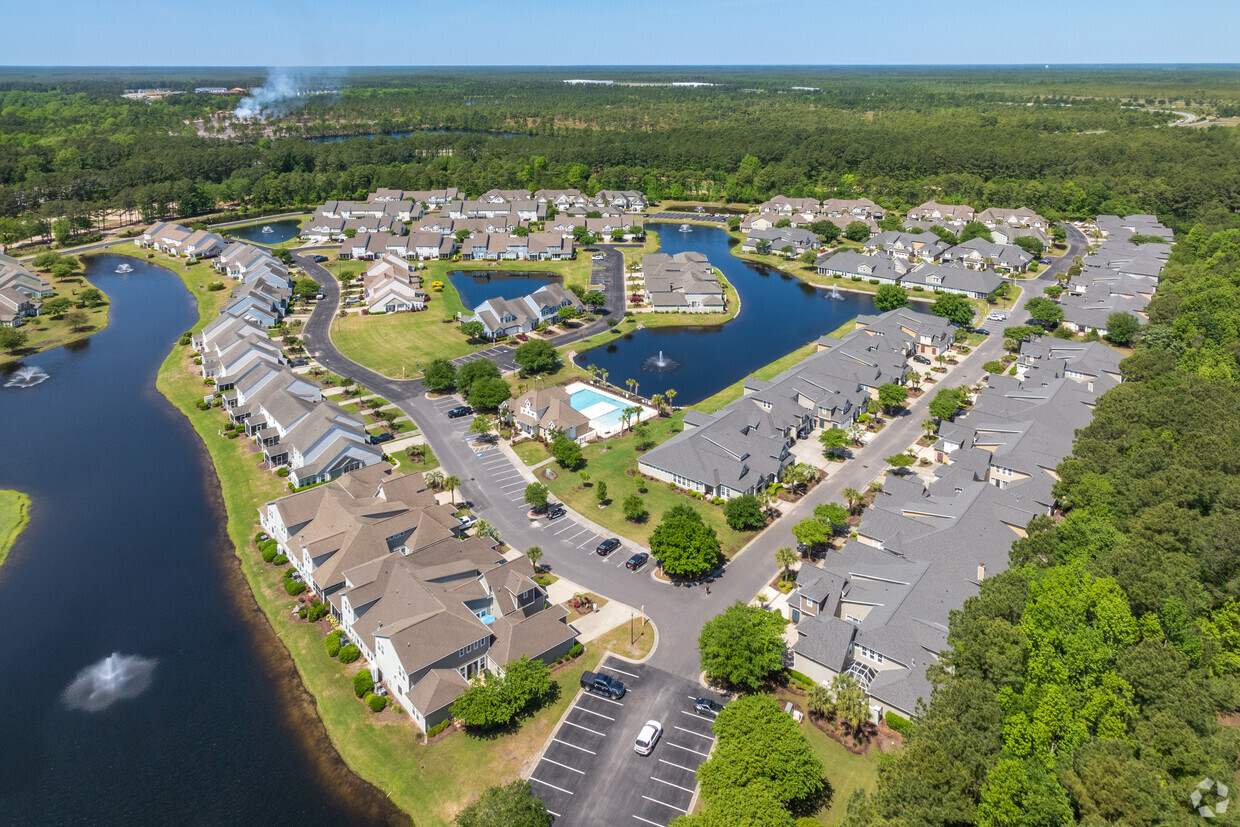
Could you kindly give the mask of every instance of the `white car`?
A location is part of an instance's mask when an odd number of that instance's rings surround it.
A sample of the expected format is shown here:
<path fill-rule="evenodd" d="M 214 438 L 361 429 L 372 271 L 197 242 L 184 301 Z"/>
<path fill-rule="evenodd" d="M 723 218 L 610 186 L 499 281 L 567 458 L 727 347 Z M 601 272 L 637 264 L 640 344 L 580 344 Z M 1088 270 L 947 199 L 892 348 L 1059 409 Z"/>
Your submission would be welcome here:
<path fill-rule="evenodd" d="M 1004 313 L 990 313 L 986 318 L 992 321 L 1004 321 L 1008 319 L 1008 314 Z"/>
<path fill-rule="evenodd" d="M 655 746 L 661 735 L 663 728 L 660 722 L 653 720 L 648 720 L 639 733 L 635 742 L 635 753 L 645 756 L 651 754 Z"/>
<path fill-rule="evenodd" d="M 600 253 L 595 253 L 597 254 L 592 255 L 592 260 L 598 261 L 604 259 L 604 255 Z"/>

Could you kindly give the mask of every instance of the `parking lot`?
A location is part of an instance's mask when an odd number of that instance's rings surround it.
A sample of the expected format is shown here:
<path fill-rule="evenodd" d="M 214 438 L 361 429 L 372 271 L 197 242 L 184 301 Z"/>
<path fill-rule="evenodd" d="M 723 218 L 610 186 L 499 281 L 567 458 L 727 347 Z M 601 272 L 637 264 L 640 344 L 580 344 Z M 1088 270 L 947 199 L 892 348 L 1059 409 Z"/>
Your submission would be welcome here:
<path fill-rule="evenodd" d="M 596 823 L 664 826 L 689 810 L 696 786 L 696 768 L 707 758 L 714 743 L 710 717 L 693 712 L 693 699 L 706 694 L 698 685 L 658 669 L 608 656 L 597 669 L 624 681 L 627 691 L 620 700 L 580 692 L 545 746 L 542 757 L 529 778 L 534 791 L 555 816 L 557 825 Z M 645 721 L 653 719 L 663 724 L 663 734 L 648 757 L 634 752 L 634 742 Z"/>
<path fill-rule="evenodd" d="M 517 370 L 517 366 L 513 358 L 513 351 L 506 347 L 497 346 L 451 360 L 452 364 L 458 368 L 467 363 L 482 358 L 489 358 L 496 364 L 502 374 L 510 373 Z"/>

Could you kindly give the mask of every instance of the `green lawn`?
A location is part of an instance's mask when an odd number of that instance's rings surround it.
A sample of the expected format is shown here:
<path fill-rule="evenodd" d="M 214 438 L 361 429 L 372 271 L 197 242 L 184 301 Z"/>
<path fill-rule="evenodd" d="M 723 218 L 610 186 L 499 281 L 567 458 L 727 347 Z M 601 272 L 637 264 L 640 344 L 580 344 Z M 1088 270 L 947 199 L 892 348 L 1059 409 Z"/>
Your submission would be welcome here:
<path fill-rule="evenodd" d="M 0 490 L 0 565 L 2 565 L 21 532 L 28 523 L 29 515 L 30 499 L 26 494 L 13 490 Z"/>
<path fill-rule="evenodd" d="M 636 491 L 637 478 L 626 473 L 630 468 L 635 469 L 637 454 L 632 435 L 590 443 L 584 450 L 585 470 L 590 476 L 590 483 L 583 488 L 578 472 L 566 472 L 556 464 L 546 466 L 555 470 L 558 479 L 548 480 L 540 470 L 538 477 L 563 503 L 618 535 L 647 546 L 652 531 L 658 524 L 664 512 L 677 504 L 687 504 L 701 513 L 707 525 L 716 529 L 724 554 L 729 556 L 741 548 L 754 536 L 754 532 L 736 532 L 727 526 L 722 508 L 694 499 L 679 491 L 670 489 L 666 483 L 647 481 L 648 493 L 643 496 L 650 517 L 644 524 L 634 524 L 625 519 L 621 507 L 623 499 Z M 649 426 L 656 442 L 661 443 L 674 435 L 671 427 L 681 427 L 684 413 L 679 412 L 672 417 L 651 420 Z M 595 496 L 595 485 L 605 481 L 611 505 L 599 510 Z M 602 447 L 608 448 L 608 453 L 602 453 Z"/>
<path fill-rule="evenodd" d="M 754 376 L 763 379 L 770 379 L 802 361 L 817 350 L 816 342 L 810 342 L 754 372 Z M 691 407 L 696 410 L 706 413 L 713 413 L 733 401 L 740 398 L 743 393 L 743 385 L 746 380 L 742 379 Z"/>
<path fill-rule="evenodd" d="M 523 460 L 526 465 L 535 465 L 547 459 L 550 455 L 547 448 L 540 442 L 531 440 L 527 440 L 512 446 L 515 453 Z"/>
<path fill-rule="evenodd" d="M 430 446 L 426 444 L 426 453 L 423 462 L 417 463 L 410 459 L 404 450 L 397 451 L 392 457 L 397 461 L 396 470 L 400 473 L 407 473 L 424 472 L 439 467 L 440 463 Z"/>
<path fill-rule="evenodd" d="M 0 364 L 18 359 L 88 337 L 103 330 L 109 322 L 109 302 L 105 295 L 104 304 L 86 310 L 90 317 L 89 322 L 82 328 L 74 330 L 60 317 L 42 315 L 27 319 L 19 329 L 27 334 L 27 343 L 14 354 L 0 352 Z M 93 285 L 79 275 L 64 279 L 53 279 L 45 271 L 43 275 L 51 281 L 55 293 L 51 296 L 44 297 L 41 301 L 62 297 L 73 299 L 76 292 Z M 84 262 L 87 256 L 81 256 Z"/>
<path fill-rule="evenodd" d="M 846 815 L 849 798 L 858 790 L 874 790 L 877 785 L 879 754 L 877 749 L 871 749 L 866 755 L 857 755 L 850 752 L 811 723 L 807 718 L 801 723 L 801 729 L 809 741 L 811 747 L 825 766 L 825 774 L 833 789 L 832 803 L 817 813 L 816 818 L 822 825 L 834 825 L 842 823 Z"/>

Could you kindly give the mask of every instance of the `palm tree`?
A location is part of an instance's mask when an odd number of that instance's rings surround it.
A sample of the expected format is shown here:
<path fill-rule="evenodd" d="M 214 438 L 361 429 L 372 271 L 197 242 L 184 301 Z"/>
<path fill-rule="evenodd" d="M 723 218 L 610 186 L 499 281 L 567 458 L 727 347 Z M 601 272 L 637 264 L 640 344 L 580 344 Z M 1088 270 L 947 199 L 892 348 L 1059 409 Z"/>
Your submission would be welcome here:
<path fill-rule="evenodd" d="M 632 378 L 625 379 L 625 384 L 629 389 L 630 394 L 635 393 L 635 389 L 637 384 L 636 380 Z"/>
<path fill-rule="evenodd" d="M 640 421 L 640 416 L 643 409 L 639 406 L 632 406 L 624 409 L 623 413 L 627 415 L 626 419 L 628 424 L 628 430 L 632 430 L 633 424 Z"/>
<path fill-rule="evenodd" d="M 853 422 L 846 430 L 846 434 L 851 442 L 855 445 L 860 444 L 863 436 L 866 431 L 865 426 L 858 422 Z"/>
<path fill-rule="evenodd" d="M 441 484 L 443 488 L 449 489 L 451 493 L 451 501 L 454 506 L 455 504 L 455 489 L 461 485 L 461 481 L 456 475 L 450 475 L 443 477 Z"/>
<path fill-rule="evenodd" d="M 424 473 L 424 479 L 428 487 L 433 490 L 441 490 L 443 486 L 444 476 L 443 472 L 438 470 L 433 470 Z"/>
<path fill-rule="evenodd" d="M 775 551 L 774 557 L 776 564 L 782 567 L 785 580 L 791 580 L 791 567 L 797 563 L 799 558 L 796 552 L 790 546 L 782 546 Z"/>
<path fill-rule="evenodd" d="M 927 419 L 922 422 L 921 427 L 928 438 L 935 433 L 938 426 L 934 419 Z"/>
<path fill-rule="evenodd" d="M 594 364 L 590 364 L 585 368 L 590 375 L 592 380 L 595 380 L 600 369 Z"/>
<path fill-rule="evenodd" d="M 861 501 L 862 497 L 861 493 L 853 487 L 847 487 L 841 492 L 847 503 L 849 512 L 853 513 L 857 504 Z"/>
<path fill-rule="evenodd" d="M 663 415 L 665 407 L 667 403 L 665 396 L 662 394 L 654 394 L 650 400 L 654 404 L 659 415 Z"/>
<path fill-rule="evenodd" d="M 758 490 L 756 496 L 764 513 L 768 513 L 771 509 L 776 498 L 776 493 L 772 486 L 767 486 Z"/>
<path fill-rule="evenodd" d="M 674 404 L 674 399 L 678 392 L 674 389 L 668 389 L 665 394 L 669 408 L 672 408 Z"/>
<path fill-rule="evenodd" d="M 834 714 L 834 699 L 828 687 L 820 683 L 816 683 L 809 691 L 807 699 L 807 705 L 810 711 L 825 717 Z"/>
<path fill-rule="evenodd" d="M 609 373 L 606 369 L 599 368 L 599 373 L 601 380 L 602 384 L 607 385 L 607 377 Z"/>
<path fill-rule="evenodd" d="M 865 692 L 851 675 L 839 674 L 833 680 L 831 689 L 834 696 L 834 710 L 837 719 L 855 732 L 859 732 L 864 723 L 869 720 L 870 711 L 865 696 Z"/>
<path fill-rule="evenodd" d="M 540 570 L 538 564 L 543 555 L 542 549 L 538 546 L 531 546 L 526 551 L 526 556 L 530 561 L 536 573 Z"/>

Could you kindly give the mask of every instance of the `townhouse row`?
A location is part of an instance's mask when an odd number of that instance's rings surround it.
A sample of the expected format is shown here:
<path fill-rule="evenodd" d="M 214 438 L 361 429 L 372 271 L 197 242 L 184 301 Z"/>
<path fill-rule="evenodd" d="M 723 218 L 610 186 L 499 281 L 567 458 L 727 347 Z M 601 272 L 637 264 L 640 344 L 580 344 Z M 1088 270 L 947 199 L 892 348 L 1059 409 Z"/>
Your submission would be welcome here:
<path fill-rule="evenodd" d="M 1146 309 L 1156 290 L 1159 277 L 1171 253 L 1172 232 L 1151 215 L 1132 215 L 1125 217 L 1105 215 L 1097 217 L 1096 227 L 1105 237 L 1099 246 L 1083 259 L 1082 272 L 1070 280 L 1066 292 L 1058 299 L 1064 311 L 1064 325 L 1078 334 L 1096 330 L 1100 335 L 1107 335 L 1107 319 L 1114 313 L 1128 313 L 1144 323 L 1148 317 Z M 1143 244 L 1135 244 L 1130 240 L 1135 236 L 1145 236 Z M 1149 242 L 1148 237 L 1161 238 L 1163 242 Z"/>
<path fill-rule="evenodd" d="M 18 327 L 25 323 L 25 319 L 37 316 L 42 305 L 41 299 L 52 294 L 54 290 L 50 282 L 29 270 L 16 260 L 6 255 L 0 254 L 0 325 Z"/>

